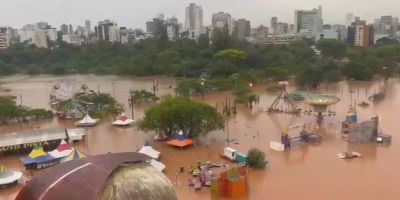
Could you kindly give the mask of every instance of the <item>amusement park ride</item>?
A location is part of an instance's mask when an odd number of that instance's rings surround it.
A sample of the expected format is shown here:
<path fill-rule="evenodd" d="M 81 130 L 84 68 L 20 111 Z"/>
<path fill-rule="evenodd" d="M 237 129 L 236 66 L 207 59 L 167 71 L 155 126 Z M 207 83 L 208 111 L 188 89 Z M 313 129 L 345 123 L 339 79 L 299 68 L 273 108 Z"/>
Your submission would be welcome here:
<path fill-rule="evenodd" d="M 50 94 L 50 104 L 52 108 L 56 110 L 59 117 L 63 119 L 73 119 L 82 118 L 88 111 L 89 106 L 93 105 L 93 103 L 89 102 L 79 99 L 79 95 L 80 96 L 87 93 L 88 87 L 85 83 L 78 86 L 77 84 L 61 83 L 54 84 Z"/>
<path fill-rule="evenodd" d="M 341 100 L 334 95 L 322 94 L 317 94 L 305 92 L 298 92 L 294 94 L 289 94 L 286 89 L 287 83 L 281 82 L 279 84 L 283 86 L 281 92 L 273 102 L 269 108 L 267 112 L 272 114 L 270 116 L 273 122 L 275 122 L 282 131 L 281 138 L 281 143 L 272 142 L 271 147 L 272 148 L 279 151 L 285 149 L 289 148 L 306 143 L 317 142 L 321 140 L 321 136 L 316 134 L 311 133 L 306 131 L 305 124 L 293 126 L 285 126 L 288 128 L 283 128 L 277 120 L 274 114 L 275 113 L 293 114 L 297 115 L 302 114 L 302 109 L 298 108 L 294 102 L 294 100 L 302 100 L 304 103 L 313 107 L 313 111 L 312 110 L 303 112 L 306 115 L 311 115 L 312 112 L 317 112 L 316 118 L 317 117 L 316 121 L 318 124 L 322 123 L 324 117 L 323 113 L 328 113 L 328 116 L 335 115 L 335 112 L 327 111 L 328 106 L 335 104 Z M 299 136 L 291 138 L 288 133 L 290 130 L 294 130 L 303 127 L 299 134 Z M 292 124 L 294 118 L 290 118 L 288 123 Z"/>

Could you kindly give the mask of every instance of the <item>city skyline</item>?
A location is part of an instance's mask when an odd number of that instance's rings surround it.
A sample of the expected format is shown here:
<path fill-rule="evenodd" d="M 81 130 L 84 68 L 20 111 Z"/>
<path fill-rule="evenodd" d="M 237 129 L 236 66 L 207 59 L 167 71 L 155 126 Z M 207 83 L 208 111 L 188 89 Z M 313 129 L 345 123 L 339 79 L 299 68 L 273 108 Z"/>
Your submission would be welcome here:
<path fill-rule="evenodd" d="M 64 23 L 76 25 L 82 25 L 86 19 L 91 20 L 93 24 L 105 19 L 111 19 L 117 21 L 120 26 L 124 26 L 145 29 L 145 22 L 160 13 L 164 14 L 168 17 L 176 16 L 180 22 L 184 22 L 185 18 L 185 8 L 191 3 L 195 3 L 203 7 L 204 25 L 210 25 L 212 14 L 222 11 L 230 14 L 234 19 L 244 18 L 251 21 L 251 26 L 256 27 L 262 24 L 268 26 L 270 18 L 276 16 L 279 20 L 284 22 L 293 23 L 294 19 L 294 11 L 300 9 L 311 9 L 321 5 L 323 8 L 323 15 L 324 23 L 331 24 L 346 24 L 345 14 L 351 11 L 355 15 L 367 20 L 368 23 L 373 23 L 375 19 L 382 15 L 397 15 L 396 10 L 400 3 L 392 0 L 384 0 L 388 3 L 376 2 L 369 2 L 367 6 L 360 0 L 353 1 L 350 6 L 346 0 L 338 0 L 334 2 L 326 0 L 301 0 L 294 2 L 291 0 L 273 0 L 269 1 L 257 0 L 253 0 L 246 2 L 242 0 L 200 0 L 176 0 L 173 2 L 169 1 L 153 0 L 142 1 L 136 0 L 129 1 L 123 0 L 114 0 L 112 6 L 107 5 L 102 5 L 100 1 L 88 0 L 82 1 L 74 0 L 60 2 L 56 2 L 48 0 L 39 0 L 34 2 L 27 0 L 14 1 L 10 0 L 6 0 L 2 5 L 8 8 L 0 13 L 0 25 L 5 26 L 10 26 L 19 28 L 26 24 L 35 23 L 41 21 L 45 21 L 57 28 Z"/>

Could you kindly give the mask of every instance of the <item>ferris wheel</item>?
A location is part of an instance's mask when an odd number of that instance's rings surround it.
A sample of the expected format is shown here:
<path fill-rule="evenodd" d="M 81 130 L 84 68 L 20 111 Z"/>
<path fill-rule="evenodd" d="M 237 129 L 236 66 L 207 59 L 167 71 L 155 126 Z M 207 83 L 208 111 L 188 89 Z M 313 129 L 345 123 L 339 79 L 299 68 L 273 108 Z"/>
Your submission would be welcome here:
<path fill-rule="evenodd" d="M 85 84 L 80 84 L 68 83 L 62 82 L 64 83 L 57 83 L 53 85 L 50 95 L 50 104 L 52 108 L 56 110 L 59 115 L 63 118 L 71 119 L 74 118 L 80 118 L 84 116 L 87 112 L 89 107 L 92 103 L 82 100 L 79 97 L 84 94 L 85 94 L 89 87 Z"/>

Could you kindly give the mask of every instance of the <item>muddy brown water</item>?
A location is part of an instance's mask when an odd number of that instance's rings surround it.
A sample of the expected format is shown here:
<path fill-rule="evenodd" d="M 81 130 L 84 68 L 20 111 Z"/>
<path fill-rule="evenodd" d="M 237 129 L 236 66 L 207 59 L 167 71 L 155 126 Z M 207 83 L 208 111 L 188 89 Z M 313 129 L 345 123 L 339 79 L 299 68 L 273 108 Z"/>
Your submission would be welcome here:
<path fill-rule="evenodd" d="M 251 110 L 239 105 L 238 115 L 228 118 L 230 137 L 239 141 L 231 147 L 247 152 L 252 146 L 262 149 L 266 154 L 269 164 L 265 170 L 249 170 L 249 195 L 246 199 L 256 200 L 271 199 L 277 200 L 292 199 L 317 200 L 353 199 L 374 200 L 394 200 L 400 198 L 400 156 L 400 141 L 398 136 L 400 105 L 400 81 L 391 79 L 386 85 L 380 80 L 369 82 L 342 82 L 321 87 L 318 92 L 334 93 L 342 100 L 328 109 L 337 112 L 336 116 L 326 117 L 322 126 L 316 126 L 314 116 L 295 116 L 283 114 L 268 114 L 264 112 L 276 97 L 277 93 L 267 93 L 265 83 L 252 89 L 262 97 L 260 103 Z M 81 75 L 71 76 L 13 76 L 0 78 L 0 95 L 21 95 L 23 105 L 42 108 L 49 108 L 48 97 L 54 83 L 67 82 L 78 85 L 84 83 L 91 89 L 113 94 L 126 108 L 126 113 L 130 116 L 128 105 L 128 90 L 133 89 L 152 89 L 154 77 L 139 78 L 131 77 Z M 340 123 L 344 118 L 351 102 L 369 101 L 367 97 L 382 90 L 386 87 L 386 97 L 384 101 L 366 108 L 358 107 L 359 119 L 364 120 L 379 114 L 381 130 L 393 136 L 392 144 L 388 147 L 375 144 L 349 144 L 340 138 Z M 110 152 L 134 151 L 148 141 L 152 141 L 153 132 L 145 133 L 134 128 L 118 128 L 111 126 L 112 119 L 105 119 L 98 126 L 88 129 L 88 144 L 83 141 L 77 145 L 80 150 L 94 155 Z M 166 175 L 172 180 L 179 166 L 186 166 L 199 160 L 207 160 L 218 163 L 227 162 L 219 157 L 218 153 L 222 152 L 227 135 L 225 131 L 215 131 L 204 137 L 199 138 L 199 145 L 183 150 L 170 147 L 163 142 L 153 142 L 153 147 L 162 152 L 161 161 L 167 166 Z M 282 128 L 305 122 L 307 128 L 322 135 L 322 140 L 320 144 L 297 147 L 285 152 L 278 152 L 269 149 L 269 141 L 279 141 Z M 0 126 L 0 133 L 38 128 L 56 128 L 73 127 L 73 121 L 62 121 L 56 119 L 20 125 Z M 184 173 L 177 176 L 176 193 L 181 200 L 211 199 L 209 190 L 193 191 L 187 188 L 186 184 L 188 176 Z M 160 96 L 174 93 L 175 79 L 166 77 L 158 77 L 159 88 L 156 92 Z M 231 92 L 220 92 L 206 95 L 205 101 L 221 110 L 226 97 L 231 98 Z M 10 169 L 24 171 L 18 156 L 0 157 L 0 164 Z M 352 160 L 341 160 L 335 154 L 352 149 L 363 154 L 363 158 Z M 13 199 L 22 186 L 21 185 L 0 189 L 0 199 Z M 147 106 L 135 107 L 135 118 L 141 118 Z M 300 103 L 299 107 L 309 110 L 309 106 Z M 290 131 L 291 135 L 295 136 L 297 131 Z"/>

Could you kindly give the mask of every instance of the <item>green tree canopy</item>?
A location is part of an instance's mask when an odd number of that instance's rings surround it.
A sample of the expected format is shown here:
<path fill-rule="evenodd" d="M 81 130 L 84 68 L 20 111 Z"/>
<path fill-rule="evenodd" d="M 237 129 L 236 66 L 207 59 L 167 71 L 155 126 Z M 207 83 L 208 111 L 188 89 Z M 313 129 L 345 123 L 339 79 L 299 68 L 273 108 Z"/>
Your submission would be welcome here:
<path fill-rule="evenodd" d="M 262 151 L 256 148 L 252 148 L 254 149 L 250 149 L 248 153 L 248 162 L 249 166 L 256 169 L 260 169 L 265 168 L 266 164 L 268 163 L 265 158 L 265 153 Z"/>
<path fill-rule="evenodd" d="M 214 130 L 223 129 L 224 125 L 223 116 L 212 107 L 204 103 L 193 100 L 187 97 L 167 97 L 159 103 L 152 106 L 145 112 L 145 116 L 139 123 L 139 128 L 146 130 L 154 130 L 163 131 L 169 135 L 180 130 L 182 130 L 191 137 L 195 137 L 200 134 L 204 134 Z"/>
<path fill-rule="evenodd" d="M 345 43 L 339 40 L 335 39 L 322 39 L 317 42 L 317 48 L 320 50 L 322 55 L 326 57 L 336 59 L 340 59 L 344 57 L 346 55 L 347 47 Z"/>

